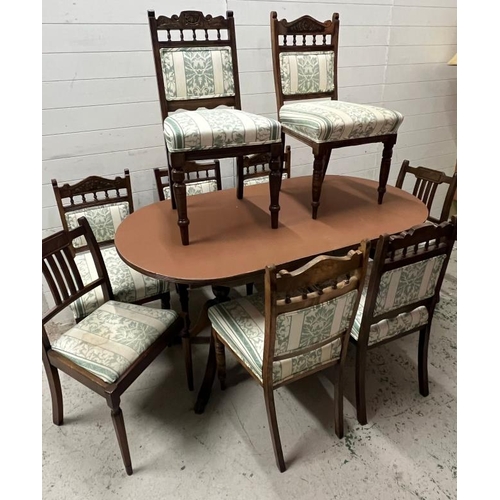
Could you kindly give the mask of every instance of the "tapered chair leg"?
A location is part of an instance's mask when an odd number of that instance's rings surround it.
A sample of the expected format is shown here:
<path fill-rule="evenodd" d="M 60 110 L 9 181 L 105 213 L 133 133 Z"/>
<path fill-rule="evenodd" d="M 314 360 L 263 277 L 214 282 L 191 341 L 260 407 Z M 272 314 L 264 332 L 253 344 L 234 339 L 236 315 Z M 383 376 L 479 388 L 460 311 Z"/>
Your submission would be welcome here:
<path fill-rule="evenodd" d="M 334 387 L 334 416 L 335 432 L 338 438 L 341 439 L 344 437 L 344 428 L 343 405 L 343 384 L 342 375 L 343 374 L 339 373 L 335 382 Z"/>
<path fill-rule="evenodd" d="M 243 165 L 244 161 L 243 157 L 238 157 L 236 158 L 237 170 L 237 177 L 236 181 L 237 185 L 237 199 L 242 199 L 244 190 Z"/>
<path fill-rule="evenodd" d="M 357 420 L 362 425 L 366 425 L 367 421 L 366 402 L 365 376 L 366 366 L 366 348 L 362 347 L 358 344 L 356 352 L 356 367 L 355 378 L 356 400 Z"/>
<path fill-rule="evenodd" d="M 386 187 L 389 176 L 392 156 L 393 152 L 393 148 L 395 144 L 397 136 L 394 133 L 394 137 L 384 143 L 381 163 L 379 176 L 378 197 L 378 204 L 382 204 L 383 198 L 386 191 Z"/>
<path fill-rule="evenodd" d="M 194 389 L 193 365 L 192 360 L 192 346 L 190 337 L 188 332 L 184 332 L 182 339 L 182 342 L 184 355 L 186 376 L 187 378 L 187 383 L 189 391 L 193 391 Z"/>
<path fill-rule="evenodd" d="M 216 362 L 217 366 L 217 372 L 221 390 L 226 390 L 226 370 L 225 351 L 225 347 L 218 337 L 216 331 L 212 328 L 212 334 L 215 345 Z"/>
<path fill-rule="evenodd" d="M 59 375 L 58 371 L 55 367 L 51 366 L 46 356 L 44 360 L 44 365 L 48 381 L 51 395 L 52 407 L 52 413 L 53 423 L 58 426 L 63 424 L 63 404 L 62 393 Z"/>
<path fill-rule="evenodd" d="M 312 218 L 317 220 L 318 207 L 319 209 L 321 192 L 323 180 L 323 173 L 324 159 L 322 153 L 315 156 L 313 167 L 312 192 L 312 200 L 311 204 L 312 208 Z"/>
<path fill-rule="evenodd" d="M 286 469 L 281 443 L 277 421 L 273 389 L 264 386 L 264 396 L 268 420 L 276 462 L 276 463 L 280 472 L 284 472 Z"/>
<path fill-rule="evenodd" d="M 246 286 L 246 295 L 248 296 L 253 294 L 254 283 L 247 283 Z"/>
<path fill-rule="evenodd" d="M 171 307 L 171 299 L 170 292 L 165 292 L 161 297 L 161 305 L 162 309 L 170 309 Z"/>
<path fill-rule="evenodd" d="M 117 405 L 113 407 L 108 403 L 111 407 L 111 415 L 120 450 L 127 475 L 132 475 L 133 471 L 131 461 L 126 432 L 125 427 L 122 411 L 120 407 L 119 408 L 119 401 Z"/>
<path fill-rule="evenodd" d="M 420 394 L 425 397 L 429 395 L 428 368 L 428 353 L 430 330 L 428 325 L 420 330 L 418 352 L 418 366 L 419 388 Z"/>

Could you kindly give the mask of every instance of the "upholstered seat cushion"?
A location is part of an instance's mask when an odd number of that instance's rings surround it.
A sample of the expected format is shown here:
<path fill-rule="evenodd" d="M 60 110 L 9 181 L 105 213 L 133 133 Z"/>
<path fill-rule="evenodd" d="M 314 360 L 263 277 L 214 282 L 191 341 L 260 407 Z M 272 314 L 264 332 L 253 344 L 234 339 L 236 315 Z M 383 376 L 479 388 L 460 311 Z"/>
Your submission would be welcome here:
<path fill-rule="evenodd" d="M 329 363 L 339 358 L 341 350 L 341 337 L 335 336 L 347 328 L 352 314 L 357 292 L 351 291 L 341 297 L 297 311 L 278 315 L 277 320 L 275 350 L 275 356 L 284 356 L 311 346 L 310 351 L 273 362 L 273 381 L 275 385 L 301 373 Z M 210 307 L 208 313 L 212 326 L 223 340 L 236 354 L 258 379 L 262 381 L 265 322 L 264 301 L 264 294 L 256 294 Z M 323 343 L 330 338 L 333 340 L 317 348 L 313 345 Z"/>
<path fill-rule="evenodd" d="M 279 112 L 279 119 L 285 130 L 289 129 L 318 143 L 337 141 L 350 139 L 367 138 L 383 135 L 396 133 L 403 120 L 403 116 L 398 112 L 384 108 L 366 105 L 332 100 L 330 101 L 314 101 L 289 103 L 282 106 Z"/>
<path fill-rule="evenodd" d="M 137 272 L 126 264 L 119 256 L 114 245 L 100 249 L 109 276 L 114 298 L 121 302 L 134 302 L 140 299 L 154 296 L 169 291 L 169 282 L 155 279 Z M 97 287 L 82 297 L 78 299 L 70 306 L 77 321 L 86 316 L 98 308 L 104 301 L 101 287 Z M 98 278 L 93 258 L 88 250 L 77 254 L 75 258 L 76 264 L 81 274 L 83 283 L 87 284 Z"/>
<path fill-rule="evenodd" d="M 186 183 L 186 195 L 189 196 L 217 191 L 217 181 L 213 179 L 203 180 L 194 182 Z M 163 192 L 166 200 L 171 198 L 171 190 L 170 186 L 163 187 Z"/>
<path fill-rule="evenodd" d="M 184 111 L 173 113 L 164 120 L 164 135 L 169 152 L 182 152 L 194 150 L 202 150 L 220 148 L 226 148 L 281 142 L 281 126 L 278 121 L 268 118 L 234 109 L 202 109 L 194 111 Z"/>
<path fill-rule="evenodd" d="M 106 382 L 112 383 L 120 377 L 149 346 L 153 344 L 178 316 L 176 312 L 172 310 L 156 309 L 149 307 L 115 301 L 108 301 L 64 334 L 52 345 L 52 349 L 66 356 L 78 365 L 94 374 Z"/>
<path fill-rule="evenodd" d="M 257 184 L 268 183 L 269 181 L 269 176 L 267 175 L 262 175 L 262 176 L 245 179 L 243 182 L 244 186 L 257 185 Z M 286 172 L 282 174 L 282 180 L 287 179 L 288 176 Z"/>

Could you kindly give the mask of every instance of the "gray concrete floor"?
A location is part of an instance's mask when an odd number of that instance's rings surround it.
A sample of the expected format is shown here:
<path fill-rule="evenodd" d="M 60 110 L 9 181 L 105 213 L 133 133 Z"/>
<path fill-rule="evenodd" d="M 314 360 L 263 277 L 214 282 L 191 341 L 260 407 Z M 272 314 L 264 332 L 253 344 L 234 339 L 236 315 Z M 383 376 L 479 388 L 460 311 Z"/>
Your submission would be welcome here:
<path fill-rule="evenodd" d="M 457 422 L 456 253 L 450 263 L 432 329 L 429 359 L 430 395 L 425 399 L 418 393 L 416 334 L 370 351 L 367 368 L 368 426 L 360 426 L 355 418 L 354 397 L 354 348 L 350 346 L 346 369 L 344 409 L 345 437 L 339 441 L 333 430 L 333 388 L 327 370 L 276 391 L 277 416 L 288 470 L 281 475 L 275 464 L 261 389 L 228 354 L 228 389 L 222 393 L 216 383 L 204 415 L 196 415 L 193 410 L 197 392 L 202 380 L 207 354 L 207 345 L 194 346 L 195 392 L 188 392 L 186 385 L 181 346 L 169 347 L 123 395 L 122 404 L 134 471 L 130 478 L 125 474 L 108 409 L 103 399 L 62 373 L 65 422 L 60 428 L 52 424 L 50 397 L 45 375 L 42 384 L 42 431 L 43 435 L 42 490 L 44 499 L 199 499 L 203 498 L 256 499 L 456 499 L 457 475 Z M 203 288 L 192 293 L 193 313 L 210 293 Z"/>

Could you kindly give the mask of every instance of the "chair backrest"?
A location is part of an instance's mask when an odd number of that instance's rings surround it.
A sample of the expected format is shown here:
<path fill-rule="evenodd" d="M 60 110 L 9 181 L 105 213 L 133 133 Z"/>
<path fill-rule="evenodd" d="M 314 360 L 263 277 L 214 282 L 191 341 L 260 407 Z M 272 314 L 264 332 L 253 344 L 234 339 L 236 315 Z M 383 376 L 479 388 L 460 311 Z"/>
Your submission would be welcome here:
<path fill-rule="evenodd" d="M 97 176 L 91 176 L 71 185 L 67 183 L 59 186 L 56 179 L 52 179 L 52 185 L 63 228 L 67 231 L 77 228 L 79 217 L 86 217 L 95 235 L 97 242 L 101 245 L 113 243 L 117 227 L 125 217 L 132 213 L 134 209 L 129 170 L 125 169 L 123 177 L 118 176 L 113 179 Z M 72 246 L 79 251 L 86 250 L 86 244 L 84 238 L 76 238 Z"/>
<path fill-rule="evenodd" d="M 244 185 L 258 184 L 268 182 L 270 170 L 269 164 L 271 155 L 267 153 L 258 154 L 245 156 L 243 160 L 243 173 Z M 283 178 L 291 178 L 291 147 L 286 145 L 283 163 Z"/>
<path fill-rule="evenodd" d="M 184 166 L 186 191 L 187 196 L 217 191 L 222 189 L 220 163 L 218 160 L 203 162 L 186 162 Z M 170 174 L 168 168 L 155 168 L 154 172 L 159 201 L 170 199 L 172 195 Z"/>
<path fill-rule="evenodd" d="M 431 318 L 437 302 L 449 259 L 457 235 L 456 216 L 450 220 L 437 225 L 429 221 L 396 235 L 381 235 L 377 244 L 367 289 L 361 324 L 366 326 L 366 335 L 370 325 L 387 318 L 391 318 L 425 305 Z"/>
<path fill-rule="evenodd" d="M 420 199 L 427 207 L 429 211 L 429 215 L 428 220 L 438 223 L 445 221 L 449 218 L 451 207 L 457 188 L 457 173 L 455 172 L 453 176 L 448 176 L 443 172 L 420 166 L 416 167 L 410 166 L 409 160 L 404 160 L 401 167 L 396 183 L 396 187 L 403 189 L 406 174 L 413 174 L 416 179 L 412 194 Z M 442 184 L 447 184 L 448 188 L 441 213 L 439 218 L 431 217 L 430 213 L 437 189 Z"/>
<path fill-rule="evenodd" d="M 163 121 L 169 113 L 178 109 L 195 110 L 200 107 L 213 108 L 222 105 L 241 109 L 239 82 L 234 20 L 232 11 L 227 11 L 227 17 L 206 15 L 198 11 L 183 11 L 178 15 L 168 17 L 161 15 L 156 19 L 154 11 L 148 11 L 149 22 L 161 110 Z"/>
<path fill-rule="evenodd" d="M 108 274 L 97 242 L 92 229 L 84 216 L 78 219 L 78 226 L 70 231 L 62 230 L 47 237 L 42 240 L 42 273 L 53 298 L 55 305 L 42 315 L 42 343 L 48 350 L 50 343 L 44 325 L 55 316 L 78 299 L 97 287 L 101 287 L 105 302 L 113 299 L 113 295 Z M 86 242 L 85 246 L 89 249 L 95 264 L 97 274 L 97 278 L 85 285 L 81 274 L 77 266 L 71 241 L 78 238 L 83 238 Z"/>
<path fill-rule="evenodd" d="M 265 330 L 263 372 L 264 380 L 284 381 L 303 376 L 329 364 L 334 364 L 345 357 L 350 331 L 359 302 L 368 260 L 368 241 L 363 241 L 358 249 L 349 251 L 344 257 L 318 256 L 297 270 L 290 272 L 284 269 L 279 270 L 274 266 L 268 266 L 265 271 Z M 302 369 L 312 365 L 312 370 Z"/>
<path fill-rule="evenodd" d="M 331 20 L 321 22 L 307 15 L 289 22 L 285 19 L 278 20 L 277 13 L 273 11 L 270 17 L 274 80 L 278 111 L 282 106 L 284 101 L 327 97 L 333 99 L 338 100 L 337 71 L 339 24 L 339 13 L 334 13 Z"/>

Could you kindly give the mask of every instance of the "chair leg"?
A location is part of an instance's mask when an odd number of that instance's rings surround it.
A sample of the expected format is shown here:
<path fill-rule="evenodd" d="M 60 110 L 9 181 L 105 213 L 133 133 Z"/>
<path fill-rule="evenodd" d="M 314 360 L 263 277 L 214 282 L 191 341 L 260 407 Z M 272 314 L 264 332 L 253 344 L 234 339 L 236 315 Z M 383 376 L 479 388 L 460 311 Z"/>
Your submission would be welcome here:
<path fill-rule="evenodd" d="M 391 161 L 392 156 L 393 152 L 393 148 L 397 138 L 396 134 L 394 134 L 394 138 L 392 138 L 384 143 L 379 177 L 378 198 L 378 204 L 381 204 L 386 191 L 386 187 L 390 171 Z"/>
<path fill-rule="evenodd" d="M 236 158 L 237 168 L 237 177 L 236 181 L 237 185 L 237 199 L 242 199 L 243 197 L 244 187 L 243 164 L 244 160 L 243 157 L 238 157 Z"/>
<path fill-rule="evenodd" d="M 274 398 L 274 393 L 272 387 L 268 387 L 264 386 L 264 396 L 268 420 L 276 462 L 276 463 L 280 472 L 284 472 L 286 469 L 281 443 L 276 415 L 276 412 Z"/>
<path fill-rule="evenodd" d="M 344 437 L 344 428 L 343 405 L 343 381 L 342 372 L 340 369 L 337 375 L 337 379 L 334 384 L 334 416 L 335 432 L 338 438 L 341 439 Z"/>
<path fill-rule="evenodd" d="M 51 394 L 53 423 L 58 426 L 63 424 L 63 404 L 62 393 L 59 375 L 57 368 L 53 367 L 45 356 L 43 360 Z"/>
<path fill-rule="evenodd" d="M 356 368 L 355 377 L 356 399 L 357 420 L 362 425 L 366 425 L 367 421 L 366 402 L 365 377 L 366 365 L 366 347 L 361 347 L 358 343 L 356 351 Z"/>
<path fill-rule="evenodd" d="M 220 385 L 221 390 L 226 390 L 226 368 L 225 351 L 225 347 L 218 337 L 216 331 L 212 328 L 211 333 L 213 337 L 215 345 L 216 362 L 217 368 L 217 373 Z"/>
<path fill-rule="evenodd" d="M 185 368 L 187 379 L 188 390 L 193 392 L 194 388 L 193 364 L 192 362 L 192 347 L 191 340 L 188 333 L 183 334 L 183 335 L 182 341 L 184 356 L 185 364 Z"/>
<path fill-rule="evenodd" d="M 170 292 L 165 292 L 161 297 L 161 305 L 162 309 L 169 309 L 171 308 L 171 304 L 170 300 L 171 300 Z"/>
<path fill-rule="evenodd" d="M 320 202 L 321 191 L 323 180 L 323 167 L 324 163 L 323 154 L 319 154 L 315 156 L 313 167 L 312 194 L 312 218 L 317 220 L 317 215 Z"/>
<path fill-rule="evenodd" d="M 420 330 L 418 352 L 418 366 L 419 388 L 420 394 L 425 397 L 429 395 L 428 368 L 428 353 L 430 330 L 430 326 L 428 325 Z"/>
<path fill-rule="evenodd" d="M 183 159 L 176 159 L 172 172 L 172 178 L 174 182 L 173 191 L 177 207 L 178 217 L 178 224 L 181 235 L 181 240 L 183 245 L 189 245 L 189 224 L 190 222 L 187 215 L 187 206 L 186 189 L 183 167 L 184 162 Z"/>
<path fill-rule="evenodd" d="M 246 286 L 246 295 L 248 296 L 253 294 L 254 283 L 247 283 Z"/>
<path fill-rule="evenodd" d="M 119 400 L 113 403 L 109 401 L 108 404 L 111 409 L 111 415 L 120 450 L 127 475 L 132 475 L 133 471 L 125 427 L 122 411 L 119 405 Z"/>
<path fill-rule="evenodd" d="M 279 200 L 279 196 L 281 185 L 282 176 L 281 169 L 281 146 L 277 144 L 272 146 L 271 151 L 269 180 L 270 204 L 269 208 L 271 216 L 271 226 L 273 229 L 277 229 L 279 224 L 279 213 L 280 209 Z"/>

